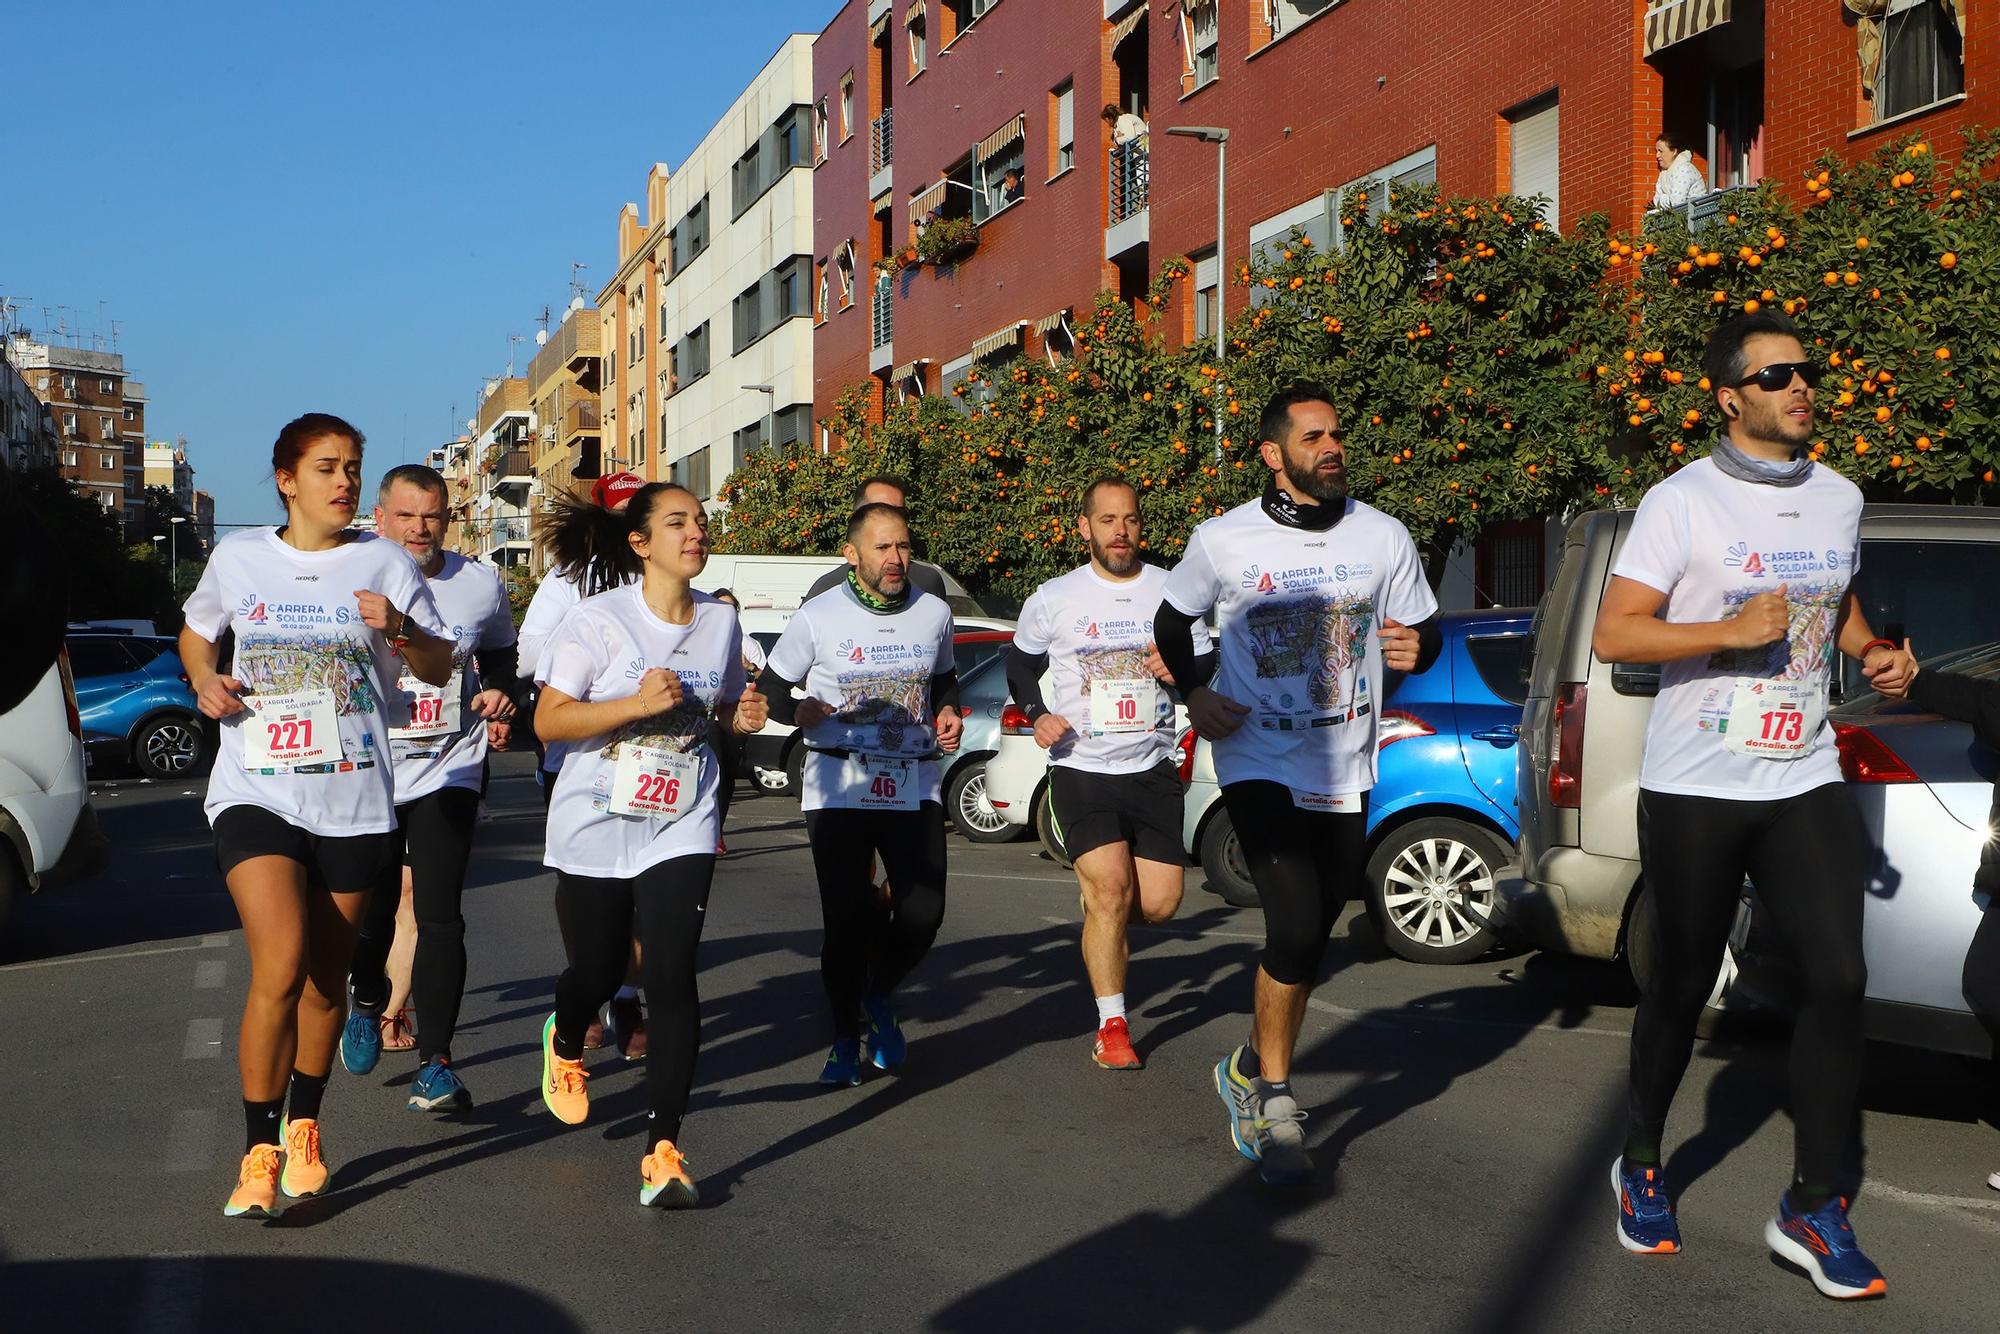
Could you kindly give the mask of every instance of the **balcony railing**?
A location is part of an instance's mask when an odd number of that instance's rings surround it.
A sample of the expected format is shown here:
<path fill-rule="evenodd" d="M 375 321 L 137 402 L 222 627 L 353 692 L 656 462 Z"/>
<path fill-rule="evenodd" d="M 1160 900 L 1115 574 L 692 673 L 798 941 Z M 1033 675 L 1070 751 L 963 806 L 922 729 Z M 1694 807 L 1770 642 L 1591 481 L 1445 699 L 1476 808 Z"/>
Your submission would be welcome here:
<path fill-rule="evenodd" d="M 563 420 L 562 438 L 565 443 L 579 435 L 595 435 L 601 430 L 600 404 L 594 399 L 572 404 L 565 413 Z"/>
<path fill-rule="evenodd" d="M 1144 135 L 1122 144 L 1114 144 L 1109 152 L 1108 179 L 1110 187 L 1108 225 L 1115 226 L 1149 207 L 1149 137 Z"/>
<path fill-rule="evenodd" d="M 526 543 L 531 541 L 529 519 L 518 517 L 508 517 L 492 520 L 490 532 L 490 543 L 494 548 L 514 543 Z"/>
<path fill-rule="evenodd" d="M 1643 230 L 1650 233 L 1667 229 L 1673 219 L 1683 219 L 1690 233 L 1700 232 L 1713 224 L 1717 218 L 1728 213 L 1740 197 L 1755 194 L 1756 186 L 1733 186 L 1714 191 L 1697 197 L 1685 205 L 1663 209 L 1652 209 L 1645 215 Z"/>
<path fill-rule="evenodd" d="M 893 163 L 893 108 L 885 108 L 880 116 L 870 122 L 870 175 L 879 173 Z"/>
<path fill-rule="evenodd" d="M 887 346 L 892 342 L 893 330 L 893 279 L 886 275 L 879 275 L 876 281 L 872 296 L 872 347 L 878 348 Z"/>

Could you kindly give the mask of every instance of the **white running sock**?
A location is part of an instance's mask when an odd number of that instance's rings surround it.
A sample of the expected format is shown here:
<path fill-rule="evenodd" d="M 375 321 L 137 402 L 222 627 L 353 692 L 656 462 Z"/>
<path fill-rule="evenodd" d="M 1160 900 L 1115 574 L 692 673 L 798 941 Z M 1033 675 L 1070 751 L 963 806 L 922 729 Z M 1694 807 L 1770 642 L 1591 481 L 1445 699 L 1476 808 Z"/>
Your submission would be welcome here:
<path fill-rule="evenodd" d="M 621 986 L 616 994 L 616 1000 L 636 1000 L 639 996 L 639 989 L 635 986 Z"/>
<path fill-rule="evenodd" d="M 1106 996 L 1097 996 L 1095 1000 L 1100 1028 L 1112 1018 L 1123 1018 L 1125 1014 L 1125 999 L 1122 992 Z"/>

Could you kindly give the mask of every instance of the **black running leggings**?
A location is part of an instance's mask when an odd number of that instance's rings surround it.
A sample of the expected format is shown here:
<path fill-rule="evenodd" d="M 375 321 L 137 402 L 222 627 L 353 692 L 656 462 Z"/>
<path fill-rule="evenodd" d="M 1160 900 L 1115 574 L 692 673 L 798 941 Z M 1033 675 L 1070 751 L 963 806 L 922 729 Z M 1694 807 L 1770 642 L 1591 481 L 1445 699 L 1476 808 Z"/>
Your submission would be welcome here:
<path fill-rule="evenodd" d="M 1352 893 L 1360 889 L 1366 861 L 1366 800 L 1356 812 L 1307 811 L 1297 807 L 1287 786 L 1265 779 L 1225 785 L 1222 796 L 1265 913 L 1266 941 L 1261 967 L 1274 981 L 1287 985 L 1314 984 L 1335 922 Z"/>
<path fill-rule="evenodd" d="M 635 917 L 642 950 L 641 982 L 648 1002 L 646 1076 L 650 1121 L 648 1144 L 664 1138 L 678 1143 L 692 1083 L 700 1029 L 697 957 L 715 866 L 712 852 L 678 856 L 647 867 L 631 878 L 595 878 L 558 871 L 558 885 L 569 906 L 573 958 L 557 983 L 555 1047 L 567 1059 L 581 1059 L 586 1030 L 623 984 L 629 964 Z"/>
<path fill-rule="evenodd" d="M 807 831 L 819 887 L 824 923 L 822 975 L 837 1038 L 859 1036 L 863 996 L 886 996 L 926 956 L 941 926 L 945 905 L 946 862 L 944 816 L 941 804 L 925 801 L 915 812 L 825 808 L 806 813 Z M 872 861 L 879 854 L 891 892 L 891 911 L 883 915 L 872 879 Z"/>
<path fill-rule="evenodd" d="M 1862 1009 L 1867 976 L 1862 938 L 1864 879 L 1870 851 L 1861 816 L 1844 784 L 1835 782 L 1783 800 L 1737 800 L 1640 792 L 1639 825 L 1645 912 L 1656 943 L 1652 975 L 1637 1007 L 1632 1036 L 1628 1150 L 1658 1155 L 1670 1106 L 1691 1057 L 1697 1022 L 1716 981 L 1746 874 L 1753 883 L 1759 916 L 1795 961 L 1801 991 L 1790 1051 L 1790 1090 L 1795 1129 L 1795 1179 L 1818 1190 L 1836 1188 L 1855 1110 L 1863 1055 Z"/>
<path fill-rule="evenodd" d="M 419 1059 L 450 1055 L 465 985 L 467 964 L 461 903 L 479 800 L 478 791 L 450 785 L 397 807 L 397 827 L 390 837 L 392 850 L 372 892 L 359 931 L 351 968 L 356 1003 L 372 1007 L 385 1004 L 391 991 L 385 968 L 393 941 L 405 862 L 410 869 L 417 933 L 410 994 L 417 1013 Z"/>

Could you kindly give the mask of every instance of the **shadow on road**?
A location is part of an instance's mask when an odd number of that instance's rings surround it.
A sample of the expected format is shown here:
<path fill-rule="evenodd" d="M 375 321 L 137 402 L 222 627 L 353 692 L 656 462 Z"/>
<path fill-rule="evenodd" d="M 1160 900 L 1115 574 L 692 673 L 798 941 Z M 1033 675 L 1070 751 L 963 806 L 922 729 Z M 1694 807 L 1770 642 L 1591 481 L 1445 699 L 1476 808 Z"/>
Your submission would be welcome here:
<path fill-rule="evenodd" d="M 6 1327 L 16 1330 L 164 1330 L 227 1334 L 268 1324 L 291 1334 L 346 1331 L 378 1325 L 386 1312 L 448 1312 L 452 1328 L 468 1330 L 534 1330 L 538 1334 L 580 1334 L 584 1327 L 567 1310 L 539 1294 L 513 1284 L 430 1267 L 335 1259 L 154 1256 L 81 1260 L 0 1261 L 0 1305 L 7 1311 Z"/>

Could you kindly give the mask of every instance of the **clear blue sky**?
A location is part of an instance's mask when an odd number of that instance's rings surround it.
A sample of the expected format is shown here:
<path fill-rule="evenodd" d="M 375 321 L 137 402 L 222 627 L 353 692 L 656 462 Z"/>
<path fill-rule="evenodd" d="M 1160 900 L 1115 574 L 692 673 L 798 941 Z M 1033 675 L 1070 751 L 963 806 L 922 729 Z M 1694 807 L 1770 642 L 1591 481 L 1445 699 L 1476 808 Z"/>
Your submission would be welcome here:
<path fill-rule="evenodd" d="M 80 7 L 42 2 L 9 5 L 0 23 L 9 127 L 0 213 L 0 295 L 26 300 L 25 320 L 42 332 L 42 307 L 66 306 L 90 328 L 115 318 L 129 372 L 147 385 L 149 438 L 186 435 L 199 486 L 216 495 L 219 522 L 275 522 L 268 449 L 279 425 L 304 410 L 346 415 L 368 435 L 368 472 L 420 457 L 472 414 L 479 382 L 506 369 L 510 332 L 526 336 L 516 368 L 524 370 L 544 304 L 559 317 L 575 260 L 592 297 L 613 270 L 617 209 L 638 201 L 652 162 L 679 163 L 790 31 L 819 31 L 839 0 L 763 0 L 715 5 L 676 0 L 621 6 L 512 3 L 111 3 Z M 606 85 L 634 88 L 627 101 L 606 98 Z"/>

